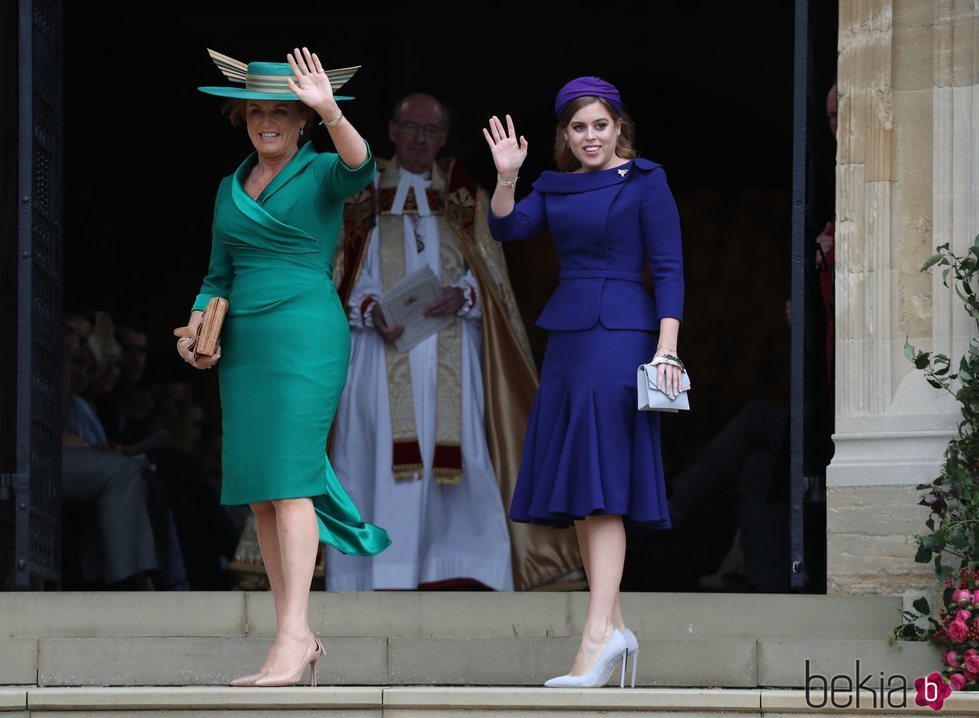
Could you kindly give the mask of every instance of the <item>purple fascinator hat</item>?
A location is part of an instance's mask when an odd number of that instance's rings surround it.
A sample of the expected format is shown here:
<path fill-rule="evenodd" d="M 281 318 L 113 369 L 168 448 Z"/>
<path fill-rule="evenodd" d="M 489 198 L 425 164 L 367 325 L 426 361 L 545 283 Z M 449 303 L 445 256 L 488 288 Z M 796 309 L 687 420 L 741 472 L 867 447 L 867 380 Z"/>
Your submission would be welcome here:
<path fill-rule="evenodd" d="M 607 101 L 618 111 L 622 111 L 622 103 L 620 93 L 615 86 L 597 77 L 590 77 L 586 76 L 573 79 L 559 90 L 555 99 L 555 111 L 559 120 L 568 103 L 575 99 L 586 96 L 598 97 Z"/>

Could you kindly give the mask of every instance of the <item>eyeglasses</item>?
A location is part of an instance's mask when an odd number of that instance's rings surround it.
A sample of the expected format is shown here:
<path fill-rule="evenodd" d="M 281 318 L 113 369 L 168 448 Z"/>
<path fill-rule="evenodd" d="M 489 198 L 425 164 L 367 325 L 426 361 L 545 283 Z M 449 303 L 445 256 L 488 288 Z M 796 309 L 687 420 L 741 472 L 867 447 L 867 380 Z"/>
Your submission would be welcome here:
<path fill-rule="evenodd" d="M 410 135 L 414 135 L 420 131 L 423 133 L 426 138 L 433 139 L 438 137 L 444 132 L 444 128 L 438 125 L 426 125 L 422 126 L 410 121 L 397 123 L 397 127 L 403 132 Z"/>

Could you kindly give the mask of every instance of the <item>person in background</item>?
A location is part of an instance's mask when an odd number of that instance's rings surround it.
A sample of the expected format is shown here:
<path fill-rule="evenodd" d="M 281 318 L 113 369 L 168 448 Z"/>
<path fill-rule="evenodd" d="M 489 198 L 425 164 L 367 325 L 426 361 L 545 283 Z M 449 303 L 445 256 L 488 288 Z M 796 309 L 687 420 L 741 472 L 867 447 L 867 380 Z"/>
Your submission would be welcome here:
<path fill-rule="evenodd" d="M 453 158 L 437 159 L 450 131 L 450 113 L 444 104 L 428 94 L 411 94 L 397 102 L 387 130 L 396 152 L 393 159 L 380 162 L 374 184 L 346 202 L 343 250 L 337 261 L 337 278 L 352 333 L 351 362 L 333 436 L 332 457 L 338 475 L 368 517 L 391 531 L 393 547 L 370 561 L 354 560 L 331 550 L 326 557 L 327 589 L 340 591 L 383 589 L 524 589 L 543 583 L 578 566 L 573 545 L 539 531 L 533 536 L 517 527 L 512 543 L 505 516 L 519 459 L 517 449 L 536 384 L 536 372 L 510 285 L 502 250 L 489 236 L 484 209 L 489 199 Z M 422 269 L 430 269 L 442 285 L 441 294 L 425 311 L 425 315 L 452 321 L 405 353 L 394 345 L 405 329 L 386 319 L 378 301 L 396 282 Z"/>
<path fill-rule="evenodd" d="M 91 324 L 82 318 L 69 316 L 66 320 L 64 338 L 63 410 L 66 418 L 62 440 L 62 494 L 65 499 L 92 504 L 94 509 L 91 522 L 87 517 L 80 522 L 78 545 L 81 580 L 88 584 L 100 580 L 106 588 L 124 590 L 153 588 L 149 577 L 158 570 L 157 549 L 147 503 L 147 486 L 138 463 L 131 457 L 96 447 L 106 443 L 94 414 L 79 395 L 87 387 L 92 360 L 87 345 Z"/>

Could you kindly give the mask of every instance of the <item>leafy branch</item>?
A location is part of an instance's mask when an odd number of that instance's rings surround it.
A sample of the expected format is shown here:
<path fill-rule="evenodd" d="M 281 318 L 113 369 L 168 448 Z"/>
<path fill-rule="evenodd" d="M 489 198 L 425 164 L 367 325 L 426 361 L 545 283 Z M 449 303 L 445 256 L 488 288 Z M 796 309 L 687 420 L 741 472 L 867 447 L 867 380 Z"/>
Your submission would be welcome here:
<path fill-rule="evenodd" d="M 957 363 L 945 354 L 919 351 L 906 340 L 905 355 L 924 376 L 929 385 L 954 397 L 960 408 L 961 418 L 955 435 L 947 446 L 939 475 L 930 484 L 921 484 L 916 488 L 924 492 L 919 503 L 931 510 L 925 524 L 929 532 L 917 536 L 916 563 L 933 563 L 937 578 L 945 585 L 954 573 L 962 569 L 970 571 L 979 565 L 979 339 L 973 339 Z M 963 257 L 955 255 L 948 244 L 939 246 L 936 253 L 922 267 L 923 272 L 941 266 L 943 285 L 954 290 L 979 332 L 979 296 L 976 289 L 979 276 L 979 236 Z M 919 615 L 905 611 L 905 623 L 895 629 L 892 639 L 923 640 L 930 633 L 913 622 L 926 615 L 934 625 L 926 602 L 920 605 L 914 606 Z M 946 563 L 951 557 L 957 565 Z"/>

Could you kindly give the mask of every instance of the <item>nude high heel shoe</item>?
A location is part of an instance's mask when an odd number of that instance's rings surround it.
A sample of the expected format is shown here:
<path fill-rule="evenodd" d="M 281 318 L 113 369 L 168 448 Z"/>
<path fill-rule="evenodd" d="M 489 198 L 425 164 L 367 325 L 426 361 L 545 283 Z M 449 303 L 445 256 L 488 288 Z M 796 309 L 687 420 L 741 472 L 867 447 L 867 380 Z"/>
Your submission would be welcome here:
<path fill-rule="evenodd" d="M 253 685 L 257 687 L 278 687 L 295 685 L 300 682 L 308 664 L 311 672 L 311 686 L 315 687 L 317 683 L 317 660 L 325 654 L 325 649 L 319 637 L 312 634 L 312 643 L 308 648 L 298 668 L 293 672 L 276 675 L 270 675 L 266 674 L 256 680 Z"/>
<path fill-rule="evenodd" d="M 613 629 L 609 642 L 598 662 L 589 673 L 579 676 L 566 675 L 553 678 L 545 682 L 545 687 L 564 688 L 587 688 L 604 686 L 616 666 L 621 663 L 620 687 L 624 687 L 625 669 L 625 664 L 628 648 L 625 637 L 618 629 Z"/>
<path fill-rule="evenodd" d="M 235 687 L 249 687 L 254 686 L 256 681 L 266 673 L 260 671 L 260 672 L 240 677 L 230 681 L 229 685 Z"/>

